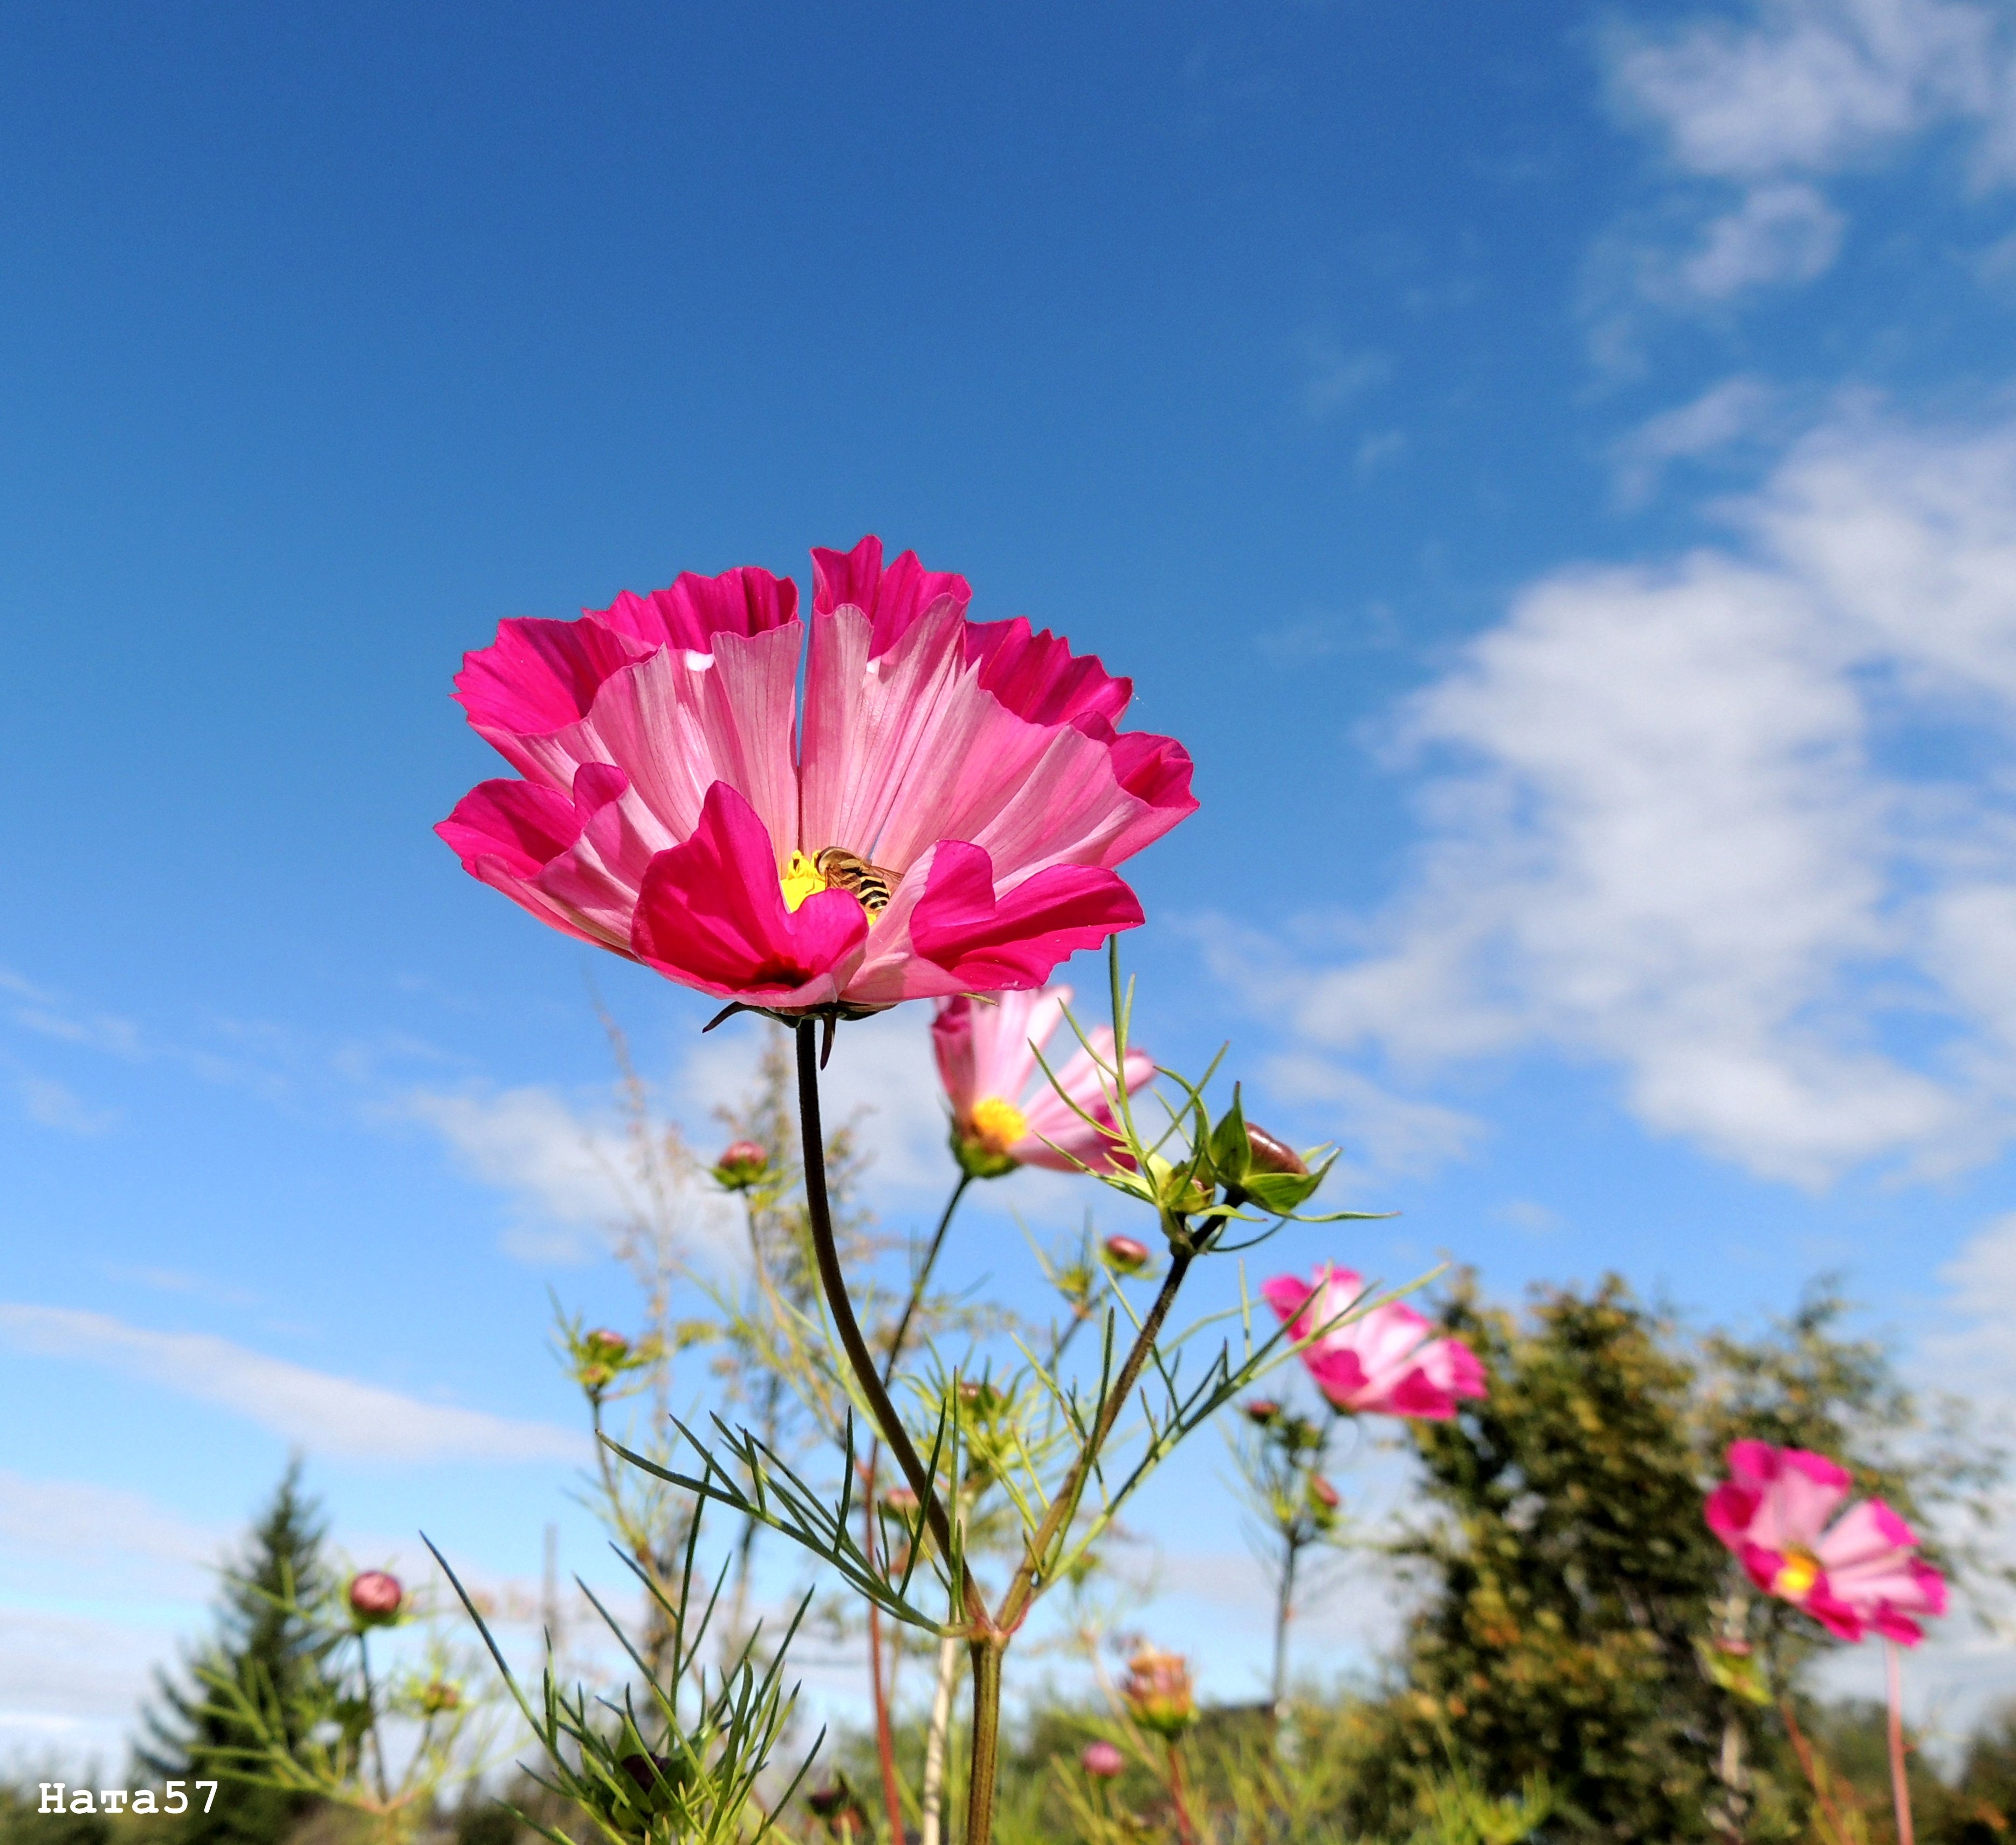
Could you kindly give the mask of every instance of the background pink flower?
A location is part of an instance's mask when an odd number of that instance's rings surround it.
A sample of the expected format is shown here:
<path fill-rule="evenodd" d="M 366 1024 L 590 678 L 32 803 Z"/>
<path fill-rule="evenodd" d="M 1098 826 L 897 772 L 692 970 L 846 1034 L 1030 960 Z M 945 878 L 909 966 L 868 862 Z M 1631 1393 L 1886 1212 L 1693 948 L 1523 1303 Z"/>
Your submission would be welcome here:
<path fill-rule="evenodd" d="M 1066 1170 L 1080 1169 L 1066 1154 L 1098 1170 L 1109 1167 L 1114 1144 L 1075 1111 L 1040 1069 L 1036 1054 L 1056 1033 L 1073 995 L 1071 987 L 1062 985 L 1035 992 L 1004 993 L 992 1004 L 959 996 L 939 1001 L 931 1035 L 938 1068 L 952 1111 L 956 1138 L 985 1158 Z M 1109 1028 L 1089 1031 L 1090 1048 L 1071 1037 L 1071 1054 L 1052 1067 L 1071 1101 L 1103 1126 L 1114 1125 L 1099 1066 L 1111 1067 L 1114 1040 Z M 1123 1074 L 1130 1094 L 1152 1079 L 1156 1065 L 1147 1053 L 1130 1048 Z"/>
<path fill-rule="evenodd" d="M 1708 1526 L 1738 1557 L 1756 1586 L 1798 1606 L 1843 1640 L 1859 1641 L 1868 1630 L 1908 1645 L 1923 1638 L 1916 1616 L 1944 1613 L 1948 1595 L 1945 1578 L 1914 1554 L 1918 1541 L 1908 1524 L 1880 1499 L 1862 1501 L 1829 1526 L 1828 1521 L 1848 1496 L 1852 1480 L 1846 1470 L 1826 1456 L 1755 1440 L 1733 1443 L 1727 1458 L 1731 1477 L 1715 1488 L 1705 1508 Z"/>
<path fill-rule="evenodd" d="M 884 569 L 880 541 L 870 536 L 848 553 L 814 551 L 815 592 L 810 630 L 797 617 L 796 586 L 756 568 L 679 581 L 646 598 L 629 594 L 576 622 L 508 620 L 492 646 L 467 657 L 456 688 L 472 724 L 519 772 L 474 789 L 437 829 L 469 870 L 556 928 L 646 964 L 700 991 L 790 1013 L 831 1004 L 873 1011 L 911 998 L 1037 987 L 1062 958 L 1143 920 L 1138 899 L 1112 868 L 1194 811 L 1188 754 L 1169 738 L 1116 730 L 1132 686 L 1025 620 L 972 623 L 965 579 L 924 570 L 911 553 Z"/>
<path fill-rule="evenodd" d="M 1459 1400 L 1484 1397 L 1486 1381 L 1482 1364 L 1461 1340 L 1433 1335 L 1432 1322 L 1401 1302 L 1384 1303 L 1322 1335 L 1303 1350 L 1303 1360 L 1324 1397 L 1339 1410 L 1441 1420 L 1454 1417 Z M 1307 1283 L 1294 1276 L 1276 1277 L 1263 1285 L 1262 1293 L 1298 1342 L 1350 1308 L 1366 1292 L 1361 1277 L 1354 1271 L 1326 1264 Z"/>

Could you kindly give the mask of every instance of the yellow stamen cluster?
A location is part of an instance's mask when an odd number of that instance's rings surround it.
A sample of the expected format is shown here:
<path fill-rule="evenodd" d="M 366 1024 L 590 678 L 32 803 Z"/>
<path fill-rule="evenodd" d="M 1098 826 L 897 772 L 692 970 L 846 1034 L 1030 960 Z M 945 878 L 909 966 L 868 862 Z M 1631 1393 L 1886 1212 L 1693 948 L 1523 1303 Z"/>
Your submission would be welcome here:
<path fill-rule="evenodd" d="M 1788 1550 L 1773 1583 L 1773 1593 L 1795 1602 L 1805 1597 L 1812 1588 L 1821 1573 L 1818 1559 L 1802 1548 Z"/>
<path fill-rule="evenodd" d="M 801 852 L 794 851 L 780 879 L 787 910 L 794 913 L 811 896 L 830 888 L 828 880 L 819 872 L 811 859 Z"/>
<path fill-rule="evenodd" d="M 1005 1156 L 1029 1133 L 1028 1123 L 1023 1112 L 1010 1101 L 991 1095 L 979 1101 L 972 1109 L 970 1125 L 973 1136 L 988 1153 Z"/>

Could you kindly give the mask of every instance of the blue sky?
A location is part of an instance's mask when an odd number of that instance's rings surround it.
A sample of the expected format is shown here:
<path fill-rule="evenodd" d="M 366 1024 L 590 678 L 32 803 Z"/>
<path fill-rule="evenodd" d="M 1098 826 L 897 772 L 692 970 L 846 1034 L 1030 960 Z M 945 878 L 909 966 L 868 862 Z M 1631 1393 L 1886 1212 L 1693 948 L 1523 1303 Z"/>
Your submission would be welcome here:
<path fill-rule="evenodd" d="M 0 553 L 9 877 L 0 881 L 0 1156 L 9 1178 L 0 1297 L 0 1748 L 113 1750 L 146 1670 L 200 1620 L 205 1557 L 302 1445 L 350 1542 L 376 1555 L 424 1527 L 495 1580 L 531 1577 L 549 1519 L 585 1569 L 594 1534 L 567 1499 L 573 1410 L 542 1351 L 547 1285 L 599 1319 L 635 1310 L 599 1242 L 609 1064 L 583 978 L 590 975 L 697 1133 L 751 1041 L 697 1043 L 698 1001 L 548 933 L 463 875 L 428 829 L 491 764 L 446 696 L 457 659 L 509 614 L 556 614 L 743 561 L 805 575 L 805 550 L 872 531 L 974 581 L 980 614 L 1031 614 L 1136 679 L 1136 722 L 1186 741 L 1204 809 L 1133 867 L 1151 922 L 1129 944 L 1152 1049 L 1194 1067 L 1223 1039 L 1269 1119 L 1346 1148 L 1349 1202 L 1402 1217 L 1281 1250 L 1399 1275 L 1451 1254 L 1499 1292 L 1618 1269 L 1697 1316 L 1754 1322 L 1837 1267 L 1920 1374 L 2008 1391 L 2000 1333 L 2016 1305 L 2007 1148 L 2016 1123 L 2016 407 L 2007 351 L 2016 302 L 2016 61 L 2007 13 L 1983 0 L 1748 0 L 1731 6 L 887 8 L 71 6 L 5 22 Z M 919 1018 L 895 1018 L 843 1043 L 841 1094 L 873 1100 L 886 1217 L 903 1227 L 944 1184 Z M 1168 1638 L 1254 1615 L 1229 1512 L 1167 1542 Z M 957 1272 L 1027 1299 L 1029 1263 L 1006 1211 L 1069 1220 L 1082 1200 L 1017 1179 L 967 1220 Z M 1216 1451 L 1185 1461 L 1165 1504 L 1210 1503 Z M 1214 1654 L 1215 1690 L 1249 1695 L 1258 1645 Z M 1939 1670 L 1978 1688 L 2003 1668 L 1957 1638 Z M 1346 1609 L 1323 1631 L 1344 1660 L 1370 1630 Z"/>

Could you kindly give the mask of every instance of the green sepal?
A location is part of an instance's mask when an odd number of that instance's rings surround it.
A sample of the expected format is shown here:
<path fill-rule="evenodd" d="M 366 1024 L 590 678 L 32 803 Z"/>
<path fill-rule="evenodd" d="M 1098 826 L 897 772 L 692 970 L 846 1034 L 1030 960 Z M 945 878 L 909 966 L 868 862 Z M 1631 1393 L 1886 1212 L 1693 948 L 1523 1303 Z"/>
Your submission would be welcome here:
<path fill-rule="evenodd" d="M 1717 1687 L 1751 1704 L 1766 1706 L 1773 1701 L 1757 1652 L 1733 1653 L 1710 1641 L 1696 1636 L 1694 1645 L 1705 1675 Z"/>
<path fill-rule="evenodd" d="M 1244 1114 L 1240 1085 L 1235 1083 L 1230 1106 L 1211 1130 L 1208 1146 L 1211 1166 L 1220 1184 L 1246 1190 L 1250 1195 L 1257 1195 L 1254 1187 L 1247 1182 L 1251 1164 L 1251 1146 Z"/>

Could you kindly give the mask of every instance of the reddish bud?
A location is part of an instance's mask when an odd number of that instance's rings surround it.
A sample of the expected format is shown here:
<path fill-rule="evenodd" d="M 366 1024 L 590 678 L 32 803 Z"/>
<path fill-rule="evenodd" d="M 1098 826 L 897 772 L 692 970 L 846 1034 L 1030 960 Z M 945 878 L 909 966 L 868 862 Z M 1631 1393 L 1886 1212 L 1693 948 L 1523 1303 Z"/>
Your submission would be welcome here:
<path fill-rule="evenodd" d="M 1187 1661 L 1183 1656 L 1166 1652 L 1144 1643 L 1132 1655 L 1121 1693 L 1136 1723 L 1173 1742 L 1195 1721 L 1197 1712 L 1194 1689 Z"/>
<path fill-rule="evenodd" d="M 1251 1169 L 1258 1172 L 1301 1176 L 1308 1174 L 1309 1167 L 1299 1153 L 1266 1130 L 1249 1121 L 1246 1123 Z"/>
<path fill-rule="evenodd" d="M 1265 1398 L 1250 1400 L 1242 1406 L 1243 1413 L 1255 1425 L 1263 1427 L 1271 1425 L 1281 1413 L 1281 1406 L 1278 1401 Z"/>
<path fill-rule="evenodd" d="M 1337 1488 L 1324 1476 L 1316 1475 L 1311 1477 L 1309 1490 L 1311 1498 L 1327 1510 L 1334 1510 L 1341 1504 L 1341 1496 Z"/>
<path fill-rule="evenodd" d="M 726 1189 L 736 1191 L 746 1191 L 764 1178 L 769 1164 L 769 1153 L 760 1144 L 745 1139 L 733 1143 L 723 1151 L 712 1170 L 714 1177 Z"/>
<path fill-rule="evenodd" d="M 352 1579 L 347 1591 L 347 1603 L 359 1623 L 365 1626 L 385 1625 L 396 1620 L 405 1602 L 405 1588 L 397 1578 L 387 1572 L 374 1570 L 361 1573 Z"/>
<path fill-rule="evenodd" d="M 906 1519 L 916 1514 L 920 1502 L 915 1492 L 906 1486 L 895 1486 L 887 1490 L 882 1495 L 883 1504 L 889 1510 Z"/>
<path fill-rule="evenodd" d="M 1132 1275 L 1139 1273 L 1147 1266 L 1150 1253 L 1147 1245 L 1133 1238 L 1116 1234 L 1103 1239 L 1103 1251 L 1107 1264 L 1119 1274 Z"/>
<path fill-rule="evenodd" d="M 1107 1779 L 1116 1777 L 1123 1772 L 1125 1766 L 1125 1758 L 1118 1747 L 1108 1741 L 1096 1740 L 1088 1744 L 1081 1753 L 1080 1764 L 1085 1773 L 1098 1778 Z"/>

